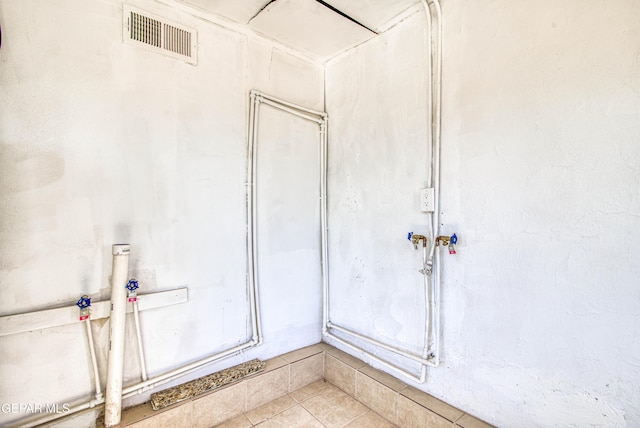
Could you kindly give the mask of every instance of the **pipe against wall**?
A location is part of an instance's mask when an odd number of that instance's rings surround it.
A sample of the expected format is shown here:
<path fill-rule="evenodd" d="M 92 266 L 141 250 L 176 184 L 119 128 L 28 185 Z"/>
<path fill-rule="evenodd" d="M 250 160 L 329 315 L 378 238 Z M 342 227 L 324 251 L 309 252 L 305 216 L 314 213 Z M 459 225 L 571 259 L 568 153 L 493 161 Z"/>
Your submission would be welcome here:
<path fill-rule="evenodd" d="M 109 347 L 105 407 L 105 427 L 111 427 L 117 425 L 121 419 L 122 397 L 124 362 L 124 356 L 126 309 L 126 286 L 128 274 L 128 265 L 130 248 L 128 244 L 117 244 L 112 247 L 113 260 L 112 275 L 111 306 Z"/>
<path fill-rule="evenodd" d="M 432 247 L 429 256 L 424 254 L 425 297 L 426 317 L 424 350 L 421 357 L 336 325 L 330 321 L 328 269 L 323 264 L 323 303 L 325 317 L 323 331 L 324 336 L 337 341 L 359 352 L 414 381 L 421 383 L 425 383 L 427 366 L 437 367 L 440 363 L 440 314 L 438 305 L 440 292 L 440 265 L 439 254 L 435 250 L 435 241 L 439 233 L 440 193 L 441 107 L 442 46 L 442 14 L 439 0 L 422 0 L 426 15 L 429 34 L 428 40 L 430 77 L 428 114 L 431 126 L 429 141 L 431 147 L 432 161 L 431 174 L 428 179 L 428 187 L 434 186 L 434 211 L 431 218 Z M 374 345 L 421 363 L 420 375 L 416 376 L 367 351 L 351 342 L 332 333 L 331 328 Z M 433 36 L 433 22 L 431 4 L 433 8 L 433 13 L 437 23 L 435 43 Z M 327 241 L 324 237 L 323 246 L 327 246 Z"/>
<path fill-rule="evenodd" d="M 101 400 L 102 396 L 98 366 L 96 356 L 95 347 L 95 343 L 93 337 L 92 331 L 91 322 L 90 318 L 86 318 L 84 321 L 86 328 L 87 336 L 89 344 L 90 353 L 94 375 L 94 379 L 96 392 L 95 394 L 96 400 Z"/>
<path fill-rule="evenodd" d="M 105 398 L 96 399 L 73 405 L 65 415 L 73 414 L 105 403 L 105 426 L 109 427 L 118 423 L 121 418 L 121 399 L 136 395 L 195 371 L 209 364 L 234 356 L 262 343 L 263 338 L 260 320 L 259 288 L 257 278 L 257 268 L 255 234 L 256 228 L 257 206 L 255 199 L 255 147 L 257 143 L 256 131 L 258 123 L 258 110 L 260 103 L 267 99 L 275 107 L 307 119 L 320 125 L 320 148 L 325 164 L 322 170 L 326 172 L 327 115 L 323 112 L 319 112 L 289 103 L 256 91 L 252 91 L 249 125 L 247 190 L 246 196 L 247 204 L 247 271 L 249 290 L 249 301 L 251 314 L 252 338 L 243 344 L 209 356 L 197 361 L 127 387 L 122 389 L 123 359 L 118 373 L 120 373 L 120 398 L 111 403 L 111 408 Z M 125 267 L 121 259 L 116 260 L 116 245 L 113 246 L 114 262 L 112 281 L 112 305 L 116 300 L 116 295 L 121 292 L 119 299 L 126 311 L 126 291 L 129 245 L 124 245 L 127 249 Z M 60 418 L 62 414 L 49 414 L 45 416 L 24 421 L 21 426 L 32 427 Z M 325 222 L 323 228 L 324 240 L 326 244 L 326 176 L 321 176 L 321 184 L 324 188 L 323 210 L 325 217 Z M 109 356 L 109 373 L 114 373 L 111 367 L 113 345 L 112 341 Z M 115 420 L 116 412 L 118 422 L 107 424 L 107 409 L 109 409 L 111 420 Z M 324 266 L 327 270 L 326 245 L 325 246 Z M 108 374 L 107 385 L 107 398 L 109 393 L 110 380 Z M 124 342 L 120 352 L 124 359 Z M 118 281 L 116 282 L 116 271 L 120 272 Z M 298 114 L 295 110 L 312 114 Z M 111 327 L 114 327 L 112 310 Z M 124 317 L 122 325 L 124 341 Z M 312 116 L 317 116 L 320 120 Z"/>

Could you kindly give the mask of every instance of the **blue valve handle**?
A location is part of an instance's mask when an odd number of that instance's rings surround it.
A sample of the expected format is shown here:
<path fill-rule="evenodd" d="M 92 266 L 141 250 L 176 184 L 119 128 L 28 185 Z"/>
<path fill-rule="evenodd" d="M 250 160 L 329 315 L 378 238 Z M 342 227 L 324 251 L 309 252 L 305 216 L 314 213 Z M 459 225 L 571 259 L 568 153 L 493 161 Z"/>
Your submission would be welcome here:
<path fill-rule="evenodd" d="M 91 298 L 86 295 L 83 295 L 78 301 L 76 304 L 80 309 L 84 309 L 90 307 L 91 305 Z"/>
<path fill-rule="evenodd" d="M 451 244 L 456 245 L 458 240 L 458 238 L 456 234 L 454 233 L 450 238 L 450 240 Z"/>
<path fill-rule="evenodd" d="M 407 236 L 407 239 L 410 240 L 411 240 L 412 236 L 413 236 L 413 232 L 409 232 Z"/>
<path fill-rule="evenodd" d="M 130 291 L 134 291 L 139 288 L 138 282 L 137 279 L 133 278 L 131 278 L 128 282 L 126 286 L 126 288 Z"/>

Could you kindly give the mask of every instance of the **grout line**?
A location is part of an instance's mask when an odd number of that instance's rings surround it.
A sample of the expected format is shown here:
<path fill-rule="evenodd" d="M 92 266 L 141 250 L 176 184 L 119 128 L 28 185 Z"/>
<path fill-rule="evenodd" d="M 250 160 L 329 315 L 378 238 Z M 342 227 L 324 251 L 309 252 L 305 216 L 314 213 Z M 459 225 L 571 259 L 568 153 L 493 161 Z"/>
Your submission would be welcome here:
<path fill-rule="evenodd" d="M 425 409 L 428 410 L 434 414 L 450 422 L 454 423 L 458 420 L 463 416 L 465 415 L 464 411 L 461 416 L 457 419 L 453 420 L 437 412 L 437 411 L 426 406 L 405 395 L 401 395 L 405 398 Z"/>

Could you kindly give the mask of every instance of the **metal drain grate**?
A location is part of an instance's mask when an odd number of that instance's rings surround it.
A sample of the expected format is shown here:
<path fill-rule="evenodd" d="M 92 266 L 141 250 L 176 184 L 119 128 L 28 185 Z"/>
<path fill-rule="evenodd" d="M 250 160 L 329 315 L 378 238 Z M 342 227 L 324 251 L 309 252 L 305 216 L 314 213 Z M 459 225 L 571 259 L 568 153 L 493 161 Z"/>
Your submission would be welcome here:
<path fill-rule="evenodd" d="M 183 60 L 192 64 L 197 64 L 197 31 L 193 29 L 174 23 L 162 18 L 155 17 L 148 13 L 134 9 L 129 7 L 125 7 L 123 15 L 123 38 L 126 43 L 137 45 L 141 47 L 146 47 L 150 50 Z"/>

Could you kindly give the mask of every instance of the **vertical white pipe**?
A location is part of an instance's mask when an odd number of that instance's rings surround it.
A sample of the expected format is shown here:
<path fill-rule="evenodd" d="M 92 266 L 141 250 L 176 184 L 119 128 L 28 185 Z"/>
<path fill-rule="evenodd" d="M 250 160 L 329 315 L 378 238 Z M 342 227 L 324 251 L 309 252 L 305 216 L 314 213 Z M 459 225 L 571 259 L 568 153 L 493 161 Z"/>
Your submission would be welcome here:
<path fill-rule="evenodd" d="M 422 0 L 427 19 L 427 26 L 428 66 L 430 73 L 428 96 L 428 115 L 430 126 L 428 138 L 432 161 L 430 174 L 427 182 L 429 187 L 434 187 L 434 211 L 431 217 L 431 233 L 432 243 L 428 256 L 425 247 L 423 255 L 425 270 L 424 280 L 425 284 L 425 341 L 422 355 L 418 356 L 340 327 L 332 323 L 329 319 L 329 296 L 327 283 L 323 296 L 325 311 L 325 324 L 327 328 L 322 327 L 324 335 L 359 351 L 390 368 L 422 384 L 426 379 L 426 372 L 427 366 L 437 367 L 440 362 L 440 309 L 438 304 L 440 297 L 440 261 L 439 254 L 435 249 L 436 238 L 439 234 L 440 210 L 440 178 L 441 100 L 442 52 L 442 15 L 439 0 Z M 335 329 L 408 358 L 421 362 L 420 376 L 416 376 L 409 373 L 344 339 L 338 337 L 331 333 L 329 329 Z M 432 15 L 430 3 L 433 7 L 437 27 L 434 32 Z M 433 36 L 436 32 L 436 42 Z"/>
<path fill-rule="evenodd" d="M 105 427 L 111 427 L 119 424 L 121 417 L 123 379 L 126 308 L 126 288 L 130 247 L 126 244 L 117 244 L 112 247 L 113 260 L 112 275 L 110 330 L 105 407 Z"/>
<path fill-rule="evenodd" d="M 139 311 L 138 302 L 136 299 L 133 303 L 133 311 L 136 335 L 138 347 L 138 353 L 141 371 L 141 376 L 143 381 L 147 381 L 146 362 L 145 364 L 144 350 L 142 340 L 140 323 L 139 318 Z"/>
<path fill-rule="evenodd" d="M 321 174 L 320 178 L 321 218 L 321 243 L 322 273 L 323 297 L 323 325 L 322 330 L 324 336 L 327 332 L 327 326 L 329 322 L 329 298 L 328 257 L 327 216 L 327 163 L 328 141 L 328 119 L 325 114 L 321 129 L 321 141 L 320 154 Z"/>
<path fill-rule="evenodd" d="M 102 394 L 98 367 L 95 350 L 95 345 L 92 332 L 90 318 L 86 318 L 85 321 L 86 330 L 89 343 L 90 352 L 94 374 L 95 386 L 96 391 L 95 395 L 97 400 L 102 399 Z"/>
<path fill-rule="evenodd" d="M 255 125 L 256 93 L 252 90 L 250 94 L 249 119 L 249 129 L 247 159 L 246 207 L 247 211 L 246 215 L 247 225 L 247 269 L 246 273 L 247 277 L 247 287 L 250 309 L 252 339 L 257 341 L 256 326 L 256 309 L 254 299 L 254 267 L 253 248 L 254 244 L 253 235 L 253 202 L 254 198 L 253 191 L 253 162 L 254 136 L 256 132 Z"/>
<path fill-rule="evenodd" d="M 439 235 L 440 219 L 440 167 L 441 161 L 440 157 L 441 153 L 441 111 L 442 101 L 441 97 L 442 73 L 442 15 L 439 0 L 432 0 L 437 21 L 437 36 L 435 52 L 435 66 L 433 72 L 433 83 L 435 95 L 434 106 L 435 104 L 435 112 L 433 121 L 433 125 L 435 129 L 434 147 L 434 165 L 433 169 L 434 183 L 434 206 L 433 227 L 435 236 Z M 440 362 L 440 296 L 440 254 L 436 253 L 434 257 L 434 266 L 432 276 L 432 294 L 433 332 L 432 336 L 434 341 L 433 356 L 434 365 L 438 366 Z"/>
<path fill-rule="evenodd" d="M 257 137 L 259 130 L 259 108 L 263 98 L 260 94 L 255 97 L 255 108 L 253 118 L 254 123 L 251 159 L 252 164 L 251 173 L 252 204 L 251 221 L 252 233 L 251 240 L 253 268 L 253 300 L 254 332 L 253 339 L 257 341 L 258 345 L 262 343 L 262 332 L 260 316 L 259 294 L 258 293 L 259 288 L 258 253 L 257 206 L 258 201 L 257 196 Z"/>

